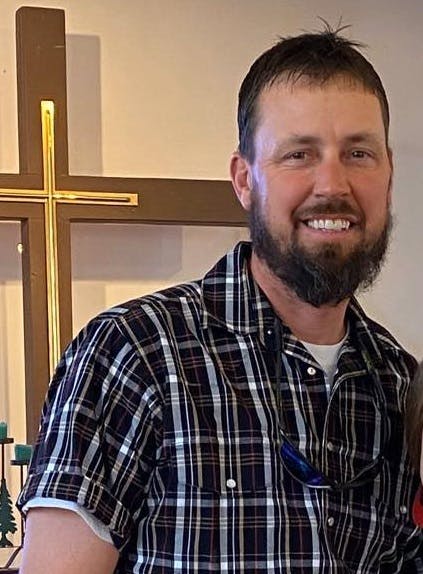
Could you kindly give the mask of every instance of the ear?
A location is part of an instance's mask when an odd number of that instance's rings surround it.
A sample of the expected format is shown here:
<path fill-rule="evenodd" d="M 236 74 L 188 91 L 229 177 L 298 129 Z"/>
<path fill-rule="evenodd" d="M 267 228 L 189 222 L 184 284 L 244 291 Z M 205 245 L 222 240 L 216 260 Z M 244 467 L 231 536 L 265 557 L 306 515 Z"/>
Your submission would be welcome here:
<path fill-rule="evenodd" d="M 251 204 L 252 182 L 251 168 L 249 162 L 237 151 L 232 154 L 230 165 L 230 173 L 233 187 L 240 202 L 245 211 L 249 211 Z"/>

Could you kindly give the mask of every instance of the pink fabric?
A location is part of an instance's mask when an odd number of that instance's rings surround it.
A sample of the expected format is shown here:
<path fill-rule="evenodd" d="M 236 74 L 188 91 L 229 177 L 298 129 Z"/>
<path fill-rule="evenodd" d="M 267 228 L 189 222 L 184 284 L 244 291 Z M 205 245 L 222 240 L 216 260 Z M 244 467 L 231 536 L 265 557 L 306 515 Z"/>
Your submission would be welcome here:
<path fill-rule="evenodd" d="M 423 527 L 423 487 L 420 486 L 415 498 L 413 505 L 412 514 L 414 522 L 418 526 Z"/>

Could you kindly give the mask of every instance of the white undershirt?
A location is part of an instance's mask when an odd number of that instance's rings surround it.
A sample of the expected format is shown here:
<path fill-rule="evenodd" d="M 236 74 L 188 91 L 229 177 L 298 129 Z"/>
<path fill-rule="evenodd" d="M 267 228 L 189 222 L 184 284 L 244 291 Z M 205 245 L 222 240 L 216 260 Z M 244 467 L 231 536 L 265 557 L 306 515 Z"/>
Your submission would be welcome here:
<path fill-rule="evenodd" d="M 302 343 L 322 368 L 325 374 L 325 382 L 328 393 L 329 396 L 337 366 L 339 353 L 343 344 L 347 337 L 347 333 L 340 342 L 332 345 L 318 345 L 302 341 Z"/>
<path fill-rule="evenodd" d="M 41 507 L 48 508 L 56 508 L 73 511 L 80 516 L 98 537 L 108 543 L 113 544 L 109 528 L 101 521 L 76 502 L 63 500 L 52 498 L 35 497 L 28 502 L 23 508 L 23 512 L 26 514 L 31 508 L 37 508 Z"/>
<path fill-rule="evenodd" d="M 109 528 L 105 525 L 97 518 L 76 502 L 68 501 L 52 498 L 35 497 L 24 506 L 23 511 L 26 514 L 29 509 L 37 507 L 59 508 L 72 511 L 78 514 L 86 523 L 98 537 L 108 543 L 113 544 Z M 337 366 L 337 361 L 341 347 L 347 336 L 347 334 L 340 342 L 333 345 L 317 345 L 306 342 L 302 342 L 306 348 L 323 369 L 325 374 L 325 384 L 329 396 L 333 380 Z"/>

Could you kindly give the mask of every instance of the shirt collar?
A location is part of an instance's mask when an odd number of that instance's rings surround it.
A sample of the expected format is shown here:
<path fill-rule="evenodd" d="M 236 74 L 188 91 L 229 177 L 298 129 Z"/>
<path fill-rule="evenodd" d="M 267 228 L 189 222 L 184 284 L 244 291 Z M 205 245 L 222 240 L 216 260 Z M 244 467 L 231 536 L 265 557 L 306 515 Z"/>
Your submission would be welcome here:
<path fill-rule="evenodd" d="M 252 250 L 251 242 L 240 242 L 226 255 L 206 274 L 201 283 L 203 301 L 205 310 L 202 323 L 204 328 L 216 324 L 224 325 L 226 329 L 235 333 L 246 334 L 258 333 L 260 339 L 265 345 L 274 329 L 276 317 L 270 303 L 253 278 L 250 269 L 250 262 Z M 385 362 L 383 356 L 385 352 L 401 355 L 404 351 L 388 331 L 367 316 L 356 299 L 352 297 L 347 310 L 347 318 L 350 329 L 350 336 L 358 347 L 367 350 L 374 366 L 382 366 Z M 288 327 L 282 324 L 282 334 L 292 336 Z"/>
<path fill-rule="evenodd" d="M 202 294 L 205 311 L 203 318 L 203 327 L 207 328 L 214 324 L 224 325 L 227 330 L 237 333 L 244 334 L 258 333 L 259 338 L 264 342 L 267 334 L 273 327 L 276 318 L 270 303 L 253 278 L 249 268 L 252 250 L 250 242 L 240 242 L 209 271 L 203 279 L 201 283 Z"/>

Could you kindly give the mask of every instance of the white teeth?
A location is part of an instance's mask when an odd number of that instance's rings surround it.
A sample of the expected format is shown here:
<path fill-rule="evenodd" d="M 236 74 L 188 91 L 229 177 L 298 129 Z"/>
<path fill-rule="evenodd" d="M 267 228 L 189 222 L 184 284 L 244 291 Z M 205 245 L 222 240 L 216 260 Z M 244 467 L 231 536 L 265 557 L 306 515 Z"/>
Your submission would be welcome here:
<path fill-rule="evenodd" d="M 340 219 L 318 219 L 320 220 L 314 219 L 316 220 L 308 220 L 307 223 L 308 226 L 314 229 L 320 229 L 332 231 L 339 231 L 348 230 L 350 226 L 350 222 L 348 220 Z"/>

